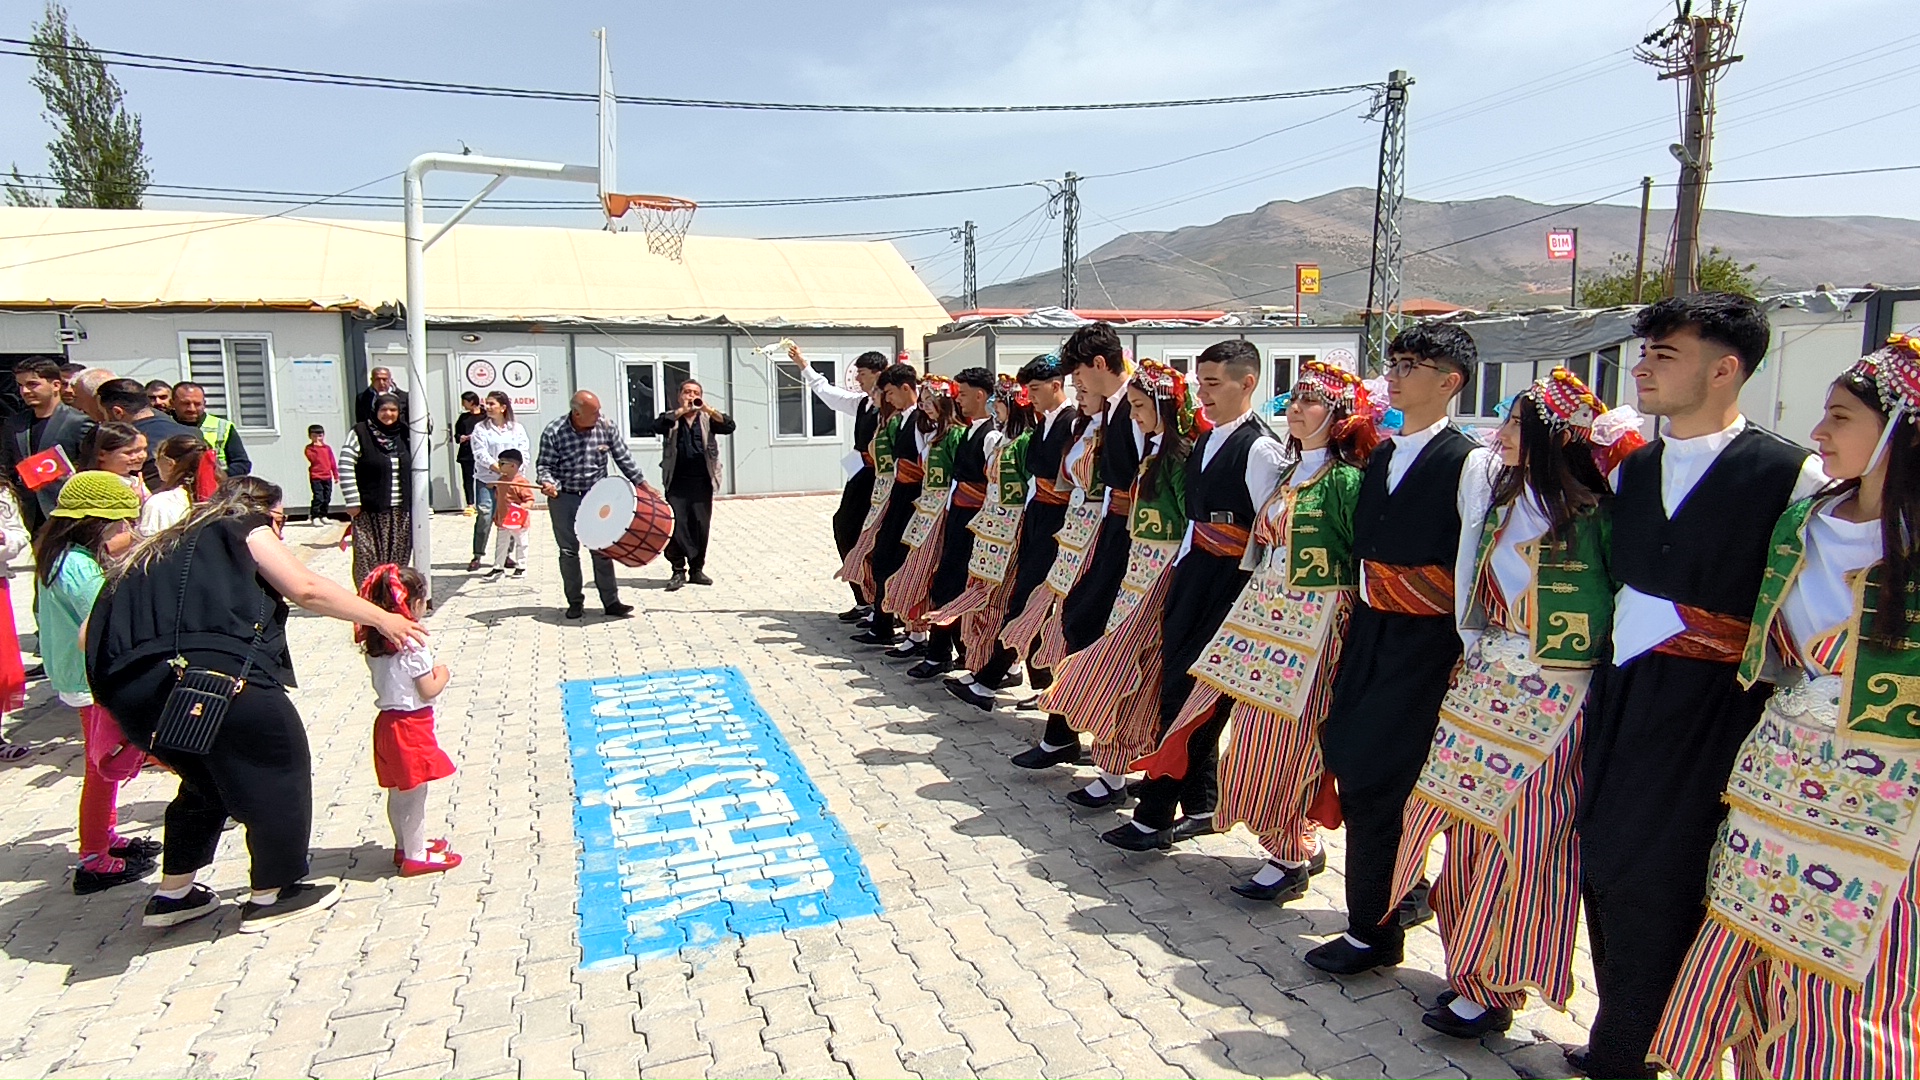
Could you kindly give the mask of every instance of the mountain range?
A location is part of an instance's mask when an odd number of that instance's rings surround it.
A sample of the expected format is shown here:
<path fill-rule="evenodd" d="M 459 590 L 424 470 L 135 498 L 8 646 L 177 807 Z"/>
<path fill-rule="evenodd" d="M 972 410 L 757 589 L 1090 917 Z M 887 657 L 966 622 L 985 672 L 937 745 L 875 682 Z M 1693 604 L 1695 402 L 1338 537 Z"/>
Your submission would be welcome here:
<path fill-rule="evenodd" d="M 1078 307 L 1143 309 L 1291 308 L 1294 263 L 1316 262 L 1322 270 L 1323 293 L 1304 298 L 1303 311 L 1326 323 L 1350 316 L 1366 304 L 1374 199 L 1370 188 L 1348 188 L 1301 201 L 1277 200 L 1207 225 L 1124 234 L 1089 252 L 1078 264 Z M 1429 298 L 1485 310 L 1567 303 L 1569 263 L 1547 259 L 1546 234 L 1550 228 L 1578 228 L 1581 279 L 1603 271 L 1615 253 L 1633 257 L 1639 233 L 1639 207 L 1603 204 L 1557 207 L 1508 196 L 1457 202 L 1405 201 L 1402 217 L 1405 257 L 1402 299 Z M 1762 292 L 1789 291 L 1826 283 L 1843 286 L 1920 283 L 1920 221 L 1866 216 L 1777 216 L 1710 210 L 1703 217 L 1700 242 L 1754 267 Z M 1024 308 L 1060 303 L 1060 272 L 1056 269 L 979 289 L 982 308 Z M 1648 266 L 1662 265 L 1673 211 L 1656 209 L 1648 220 Z M 958 310 L 958 298 L 945 299 L 950 310 Z"/>

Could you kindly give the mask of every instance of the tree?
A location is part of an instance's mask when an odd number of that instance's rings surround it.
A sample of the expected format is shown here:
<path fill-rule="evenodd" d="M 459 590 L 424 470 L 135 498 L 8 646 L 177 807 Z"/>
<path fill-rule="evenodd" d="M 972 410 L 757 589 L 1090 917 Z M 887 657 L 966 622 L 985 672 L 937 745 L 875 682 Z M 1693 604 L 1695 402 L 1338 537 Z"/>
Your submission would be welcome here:
<path fill-rule="evenodd" d="M 56 138 L 48 144 L 50 185 L 46 181 L 30 182 L 15 164 L 6 183 L 7 201 L 13 205 L 48 205 L 42 191 L 51 185 L 59 191 L 53 202 L 62 207 L 137 209 L 151 180 L 148 160 L 144 152 L 140 118 L 126 108 L 123 91 L 97 52 L 71 29 L 66 10 L 54 0 L 49 0 L 41 21 L 35 24 L 30 48 L 37 64 L 31 82 L 45 102 L 44 118 L 56 129 Z"/>
<path fill-rule="evenodd" d="M 1717 247 L 1712 247 L 1701 256 L 1697 274 L 1700 291 L 1727 292 L 1750 297 L 1755 295 L 1761 283 L 1752 276 L 1758 264 L 1740 264 Z M 1631 304 L 1634 298 L 1633 259 L 1625 254 L 1614 254 L 1609 261 L 1607 271 L 1580 284 L 1580 301 L 1583 306 L 1596 308 Z M 1671 296 L 1670 278 L 1666 271 L 1649 269 L 1642 273 L 1642 301 L 1648 303 Z"/>

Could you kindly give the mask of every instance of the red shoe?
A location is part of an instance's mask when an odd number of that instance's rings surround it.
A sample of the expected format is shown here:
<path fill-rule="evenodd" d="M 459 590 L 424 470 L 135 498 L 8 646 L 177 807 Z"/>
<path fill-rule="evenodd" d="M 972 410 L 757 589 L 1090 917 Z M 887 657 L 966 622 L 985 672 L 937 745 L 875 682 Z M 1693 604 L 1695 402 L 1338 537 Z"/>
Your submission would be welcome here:
<path fill-rule="evenodd" d="M 460 855 L 450 850 L 429 853 L 427 860 L 403 860 L 399 873 L 403 877 L 419 876 L 447 871 L 459 866 L 463 860 Z"/>
<path fill-rule="evenodd" d="M 448 850 L 449 842 L 446 838 L 430 840 L 427 846 L 427 850 L 430 855 Z M 393 864 L 397 867 L 403 866 L 405 861 L 404 852 L 400 849 L 396 848 L 393 853 Z"/>

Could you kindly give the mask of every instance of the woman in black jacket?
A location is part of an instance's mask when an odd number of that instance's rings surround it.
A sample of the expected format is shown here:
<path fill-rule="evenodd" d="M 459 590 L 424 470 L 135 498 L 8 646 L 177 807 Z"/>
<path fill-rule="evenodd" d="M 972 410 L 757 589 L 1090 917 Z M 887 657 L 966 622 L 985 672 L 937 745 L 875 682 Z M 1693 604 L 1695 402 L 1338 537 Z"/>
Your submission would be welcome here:
<path fill-rule="evenodd" d="M 343 495 L 353 534 L 353 581 L 357 586 L 375 566 L 391 563 L 403 566 L 411 562 L 411 453 L 407 420 L 398 396 L 380 395 L 374 403 L 372 420 L 354 425 L 338 455 Z"/>
<path fill-rule="evenodd" d="M 242 904 L 242 931 L 254 931 L 331 905 L 338 897 L 338 885 L 306 882 L 312 819 L 312 763 L 302 719 L 286 691 L 296 683 L 285 629 L 291 603 L 318 614 L 372 627 L 396 643 L 425 641 L 426 630 L 408 616 L 383 610 L 305 567 L 279 537 L 285 518 L 280 488 L 255 476 L 232 477 L 186 520 L 143 541 L 113 569 L 86 625 L 88 679 L 100 702 L 137 746 L 153 747 L 153 733 L 176 681 L 175 660 L 243 679 L 206 755 L 154 748 L 150 751 L 178 775 L 181 787 L 165 813 L 161 885 L 144 910 L 144 926 L 172 926 L 218 910 L 218 898 L 194 877 L 212 861 L 228 817 L 246 826 L 252 892 Z"/>

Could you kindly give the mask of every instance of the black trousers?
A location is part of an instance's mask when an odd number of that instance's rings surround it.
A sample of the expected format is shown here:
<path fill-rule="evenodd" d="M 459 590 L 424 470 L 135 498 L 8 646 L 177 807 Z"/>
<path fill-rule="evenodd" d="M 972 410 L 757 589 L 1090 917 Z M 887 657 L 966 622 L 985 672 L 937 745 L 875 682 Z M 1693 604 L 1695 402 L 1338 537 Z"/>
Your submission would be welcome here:
<path fill-rule="evenodd" d="M 1229 613 L 1251 575 L 1239 568 L 1239 557 L 1214 556 L 1194 548 L 1173 567 L 1163 621 L 1162 674 L 1159 729 L 1163 736 L 1174 725 L 1196 683 L 1189 671 Z M 1224 697 L 1215 707 L 1210 718 L 1188 734 L 1188 767 L 1184 776 L 1150 778 L 1142 782 L 1134 821 L 1150 828 L 1163 829 L 1173 824 L 1176 806 L 1188 816 L 1211 814 L 1217 804 L 1219 739 L 1230 712 L 1230 704 Z"/>
<path fill-rule="evenodd" d="M 877 534 L 869 565 L 874 583 L 872 631 L 881 635 L 893 632 L 897 623 L 893 616 L 880 609 L 885 599 L 885 581 L 902 567 L 909 551 L 903 540 L 904 532 L 913 515 L 915 502 L 921 493 L 922 484 L 898 484 L 893 485 Z"/>
<path fill-rule="evenodd" d="M 209 754 L 196 755 L 157 750 L 152 753 L 177 773 L 181 785 L 164 815 L 162 870 L 168 874 L 190 874 L 212 863 L 224 824 L 230 817 L 245 826 L 252 888 L 266 890 L 296 883 L 307 874 L 312 821 L 312 768 L 308 741 L 301 718 L 285 690 L 254 680 L 233 701 Z M 134 743 L 146 747 L 175 679 L 164 658 L 134 668 L 115 680 L 100 700 Z M 241 662 L 221 654 L 189 652 L 190 662 L 237 675 Z"/>
<path fill-rule="evenodd" d="M 1131 539 L 1127 515 L 1109 514 L 1102 518 L 1093 553 L 1080 578 L 1062 601 L 1061 615 L 1063 636 L 1069 654 L 1086 648 L 1103 635 L 1127 567 Z M 1079 735 L 1060 714 L 1049 714 L 1042 741 L 1052 746 L 1068 745 L 1078 741 Z"/>
<path fill-rule="evenodd" d="M 704 569 L 708 549 L 714 494 L 710 475 L 704 471 L 704 460 L 699 469 L 683 468 L 677 471 L 666 493 L 666 498 L 675 516 L 673 532 L 664 552 L 674 572 L 685 570 L 697 573 Z"/>
<path fill-rule="evenodd" d="M 1451 616 L 1417 616 L 1380 611 L 1361 603 L 1355 607 L 1322 734 L 1325 761 L 1337 779 L 1347 832 L 1346 895 L 1350 935 L 1373 946 L 1399 947 L 1405 935 L 1397 922 L 1388 918 L 1395 906 L 1391 893 L 1405 804 L 1417 782 L 1436 729 L 1439 710 L 1463 647 Z"/>
<path fill-rule="evenodd" d="M 477 501 L 477 490 L 475 482 L 476 467 L 474 461 L 470 458 L 462 458 L 458 463 L 462 479 L 462 489 L 464 505 L 469 506 L 475 505 Z"/>
<path fill-rule="evenodd" d="M 864 466 L 848 480 L 843 490 L 840 503 L 831 519 L 837 552 L 843 560 L 856 544 L 870 506 L 876 478 L 872 466 Z M 858 586 L 849 584 L 857 604 L 867 602 Z"/>
<path fill-rule="evenodd" d="M 1648 653 L 1621 668 L 1608 666 L 1596 673 L 1583 752 L 1583 786 L 1577 828 L 1582 855 L 1583 891 L 1600 1003 L 1589 1035 L 1594 1076 L 1649 1076 L 1644 1060 L 1683 961 L 1704 919 L 1706 884 L 1711 853 L 1726 812 L 1721 796 L 1741 745 L 1759 718 L 1770 688 L 1763 684 L 1742 691 L 1735 682 L 1735 666 Z"/>
<path fill-rule="evenodd" d="M 320 520 L 329 516 L 333 482 L 328 479 L 310 478 L 310 507 L 309 520 Z"/>

